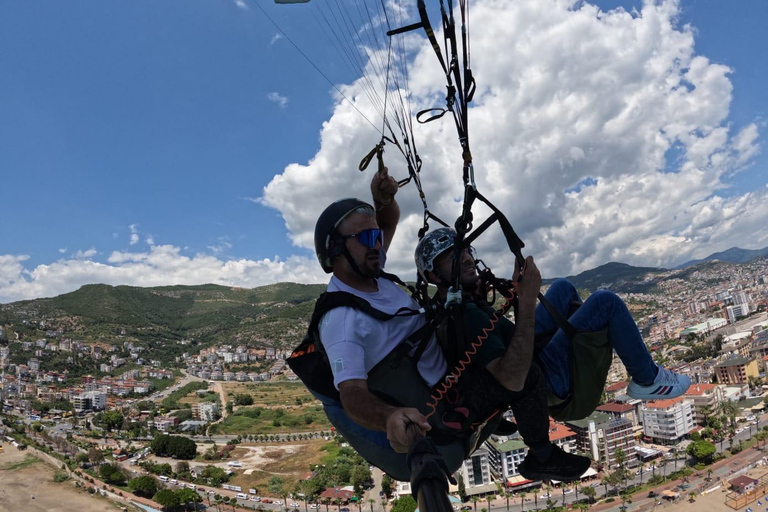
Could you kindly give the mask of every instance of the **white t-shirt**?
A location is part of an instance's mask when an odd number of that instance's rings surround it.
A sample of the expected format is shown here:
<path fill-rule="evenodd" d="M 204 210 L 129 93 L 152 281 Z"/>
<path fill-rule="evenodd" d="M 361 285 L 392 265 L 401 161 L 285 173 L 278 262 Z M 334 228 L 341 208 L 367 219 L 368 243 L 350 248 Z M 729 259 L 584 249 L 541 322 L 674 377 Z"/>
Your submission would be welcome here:
<path fill-rule="evenodd" d="M 334 376 L 334 385 L 338 388 L 339 383 L 353 379 L 367 380 L 368 372 L 406 338 L 427 322 L 424 314 L 396 317 L 387 321 L 380 321 L 353 307 L 338 307 L 325 314 L 319 324 L 320 339 L 326 351 Z M 385 278 L 378 278 L 378 291 L 373 293 L 362 292 L 348 286 L 333 276 L 327 288 L 327 292 L 342 291 L 352 293 L 368 301 L 372 307 L 386 313 L 393 314 L 402 308 L 418 309 L 419 305 L 406 293 L 392 282 Z M 418 369 L 423 379 L 432 386 L 444 376 L 447 370 L 447 366 L 434 333 L 418 362 Z"/>

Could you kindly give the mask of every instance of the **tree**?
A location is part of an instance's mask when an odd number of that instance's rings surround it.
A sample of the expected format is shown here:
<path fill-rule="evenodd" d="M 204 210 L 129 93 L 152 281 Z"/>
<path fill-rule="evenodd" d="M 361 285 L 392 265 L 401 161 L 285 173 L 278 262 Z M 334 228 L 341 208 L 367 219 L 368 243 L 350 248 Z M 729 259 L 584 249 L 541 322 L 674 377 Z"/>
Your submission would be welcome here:
<path fill-rule="evenodd" d="M 217 487 L 229 480 L 229 476 L 224 469 L 215 466 L 209 465 L 204 468 L 201 474 L 201 477 L 206 478 L 210 485 Z"/>
<path fill-rule="evenodd" d="M 181 461 L 177 463 L 176 467 L 176 471 L 177 475 L 182 476 L 186 476 L 190 475 L 190 467 L 188 462 L 185 461 Z"/>
<path fill-rule="evenodd" d="M 159 456 L 164 456 L 175 457 L 179 459 L 188 460 L 194 459 L 197 453 L 197 447 L 195 441 L 183 436 L 161 435 L 155 437 L 150 445 L 150 447 L 155 454 Z"/>
<path fill-rule="evenodd" d="M 134 494 L 145 497 L 150 498 L 156 494 L 158 490 L 157 480 L 151 476 L 145 475 L 133 479 L 128 483 L 129 487 Z"/>
<path fill-rule="evenodd" d="M 230 401 L 229 403 L 228 401 L 225 407 L 227 414 L 232 414 L 233 410 L 233 403 Z"/>
<path fill-rule="evenodd" d="M 161 489 L 154 495 L 152 499 L 163 507 L 163 511 L 180 505 L 179 497 L 174 491 L 167 489 Z"/>
<path fill-rule="evenodd" d="M 382 491 L 388 500 L 392 497 L 392 493 L 393 479 L 388 475 L 384 473 L 381 484 Z M 461 495 L 462 490 L 463 486 L 463 479 L 459 474 L 459 494 Z"/>
<path fill-rule="evenodd" d="M 459 497 L 462 502 L 462 503 L 467 501 L 467 498 L 466 489 L 463 477 L 461 474 L 457 474 L 458 484 L 458 491 Z"/>
<path fill-rule="evenodd" d="M 236 394 L 234 398 L 234 404 L 240 406 L 248 406 L 253 405 L 254 401 L 252 396 L 249 394 Z"/>
<path fill-rule="evenodd" d="M 586 486 L 581 488 L 582 493 L 587 497 L 590 503 L 594 503 L 596 494 L 596 489 L 591 486 Z"/>
<path fill-rule="evenodd" d="M 107 483 L 115 485 L 121 485 L 125 483 L 126 479 L 125 475 L 116 464 L 105 464 L 99 467 L 99 473 L 102 480 Z"/>
<path fill-rule="evenodd" d="M 117 410 L 109 410 L 111 411 L 104 412 L 101 419 L 103 425 L 110 433 L 113 429 L 119 432 L 122 427 L 124 420 L 124 418 L 121 412 Z"/>
<path fill-rule="evenodd" d="M 94 464 L 98 464 L 104 461 L 104 457 L 103 452 L 95 447 L 92 447 L 88 452 L 87 456 L 89 461 Z"/>
<path fill-rule="evenodd" d="M 701 440 L 690 443 L 686 450 L 687 454 L 691 456 L 699 463 L 711 463 L 716 451 L 715 445 L 708 441 Z"/>
<path fill-rule="evenodd" d="M 81 465 L 86 462 L 88 461 L 88 454 L 84 452 L 80 452 L 76 455 L 75 460 L 76 462 Z"/>
<path fill-rule="evenodd" d="M 392 505 L 391 512 L 415 512 L 417 507 L 417 503 L 411 495 L 407 495 L 393 501 Z"/>
<path fill-rule="evenodd" d="M 202 500 L 201 496 L 195 491 L 189 488 L 183 488 L 175 491 L 178 497 L 180 503 L 185 504 L 185 508 L 189 509 L 189 503 L 195 504 L 201 502 Z"/>

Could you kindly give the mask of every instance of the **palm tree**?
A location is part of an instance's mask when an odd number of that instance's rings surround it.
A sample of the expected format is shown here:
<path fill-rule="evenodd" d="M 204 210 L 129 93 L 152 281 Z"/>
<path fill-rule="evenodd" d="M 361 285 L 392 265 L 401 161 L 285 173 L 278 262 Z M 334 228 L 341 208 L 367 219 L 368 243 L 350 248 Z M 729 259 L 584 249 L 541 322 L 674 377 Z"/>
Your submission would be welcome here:
<path fill-rule="evenodd" d="M 523 491 L 524 492 L 520 492 L 519 494 L 521 501 L 521 512 L 524 510 L 525 499 L 527 495 L 527 492 Z"/>
<path fill-rule="evenodd" d="M 582 492 L 588 499 L 590 503 L 594 503 L 596 494 L 596 490 L 594 487 L 588 486 L 584 486 L 586 487 L 582 487 Z"/>
<path fill-rule="evenodd" d="M 471 499 L 472 503 L 473 501 L 473 506 L 474 512 L 476 512 L 476 509 L 477 503 L 479 500 L 480 499 L 476 496 L 473 496 Z"/>
<path fill-rule="evenodd" d="M 640 484 L 642 487 L 643 479 L 643 475 L 646 464 L 645 462 L 640 462 L 639 467 Z"/>
<path fill-rule="evenodd" d="M 507 511 L 509 511 L 509 507 L 510 499 L 512 495 L 512 493 L 507 490 L 503 490 L 503 495 L 506 500 L 506 505 Z"/>
<path fill-rule="evenodd" d="M 376 501 L 373 499 L 368 499 L 368 500 L 370 507 L 371 512 L 373 512 L 373 507 Z"/>
<path fill-rule="evenodd" d="M 710 467 L 707 471 L 707 482 L 711 481 L 711 476 L 713 471 Z"/>
<path fill-rule="evenodd" d="M 608 493 L 608 486 L 611 482 L 609 476 L 604 476 L 601 482 L 602 486 L 603 484 L 605 488 L 605 494 L 607 497 Z"/>

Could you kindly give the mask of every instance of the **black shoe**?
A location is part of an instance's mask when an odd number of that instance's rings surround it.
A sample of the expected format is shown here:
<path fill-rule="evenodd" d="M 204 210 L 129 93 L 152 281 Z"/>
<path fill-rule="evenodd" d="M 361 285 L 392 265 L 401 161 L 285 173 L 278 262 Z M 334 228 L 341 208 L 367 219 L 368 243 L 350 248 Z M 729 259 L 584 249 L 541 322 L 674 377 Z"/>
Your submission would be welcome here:
<path fill-rule="evenodd" d="M 524 460 L 518 467 L 519 473 L 526 479 L 535 481 L 540 480 L 546 481 L 550 480 L 567 481 L 571 481 L 576 480 L 587 471 L 590 466 L 591 462 L 589 458 L 565 452 L 557 446 L 553 445 L 552 452 L 547 460 L 543 462 L 539 462 L 529 450 Z"/>
<path fill-rule="evenodd" d="M 518 428 L 516 423 L 509 421 L 505 419 L 502 419 L 499 424 L 494 431 L 494 435 L 504 436 L 508 436 L 512 435 L 517 432 Z"/>

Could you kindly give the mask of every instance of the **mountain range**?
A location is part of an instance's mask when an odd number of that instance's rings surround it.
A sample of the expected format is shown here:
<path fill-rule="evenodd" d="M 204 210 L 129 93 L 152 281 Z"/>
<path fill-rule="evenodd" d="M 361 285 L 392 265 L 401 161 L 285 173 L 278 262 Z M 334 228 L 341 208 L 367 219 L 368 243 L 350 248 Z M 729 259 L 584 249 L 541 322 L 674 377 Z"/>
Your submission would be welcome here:
<path fill-rule="evenodd" d="M 199 348 L 224 343 L 234 345 L 288 349 L 297 345 L 306 330 L 316 299 L 325 289 L 325 285 L 306 285 L 291 283 L 280 283 L 251 289 L 215 285 L 146 287 L 86 285 L 76 291 L 55 297 L 0 304 L 0 327 L 4 327 L 10 341 L 18 339 L 33 341 L 46 337 L 62 336 L 84 341 L 123 345 L 126 341 L 145 347 L 155 358 L 168 361 L 184 352 L 195 352 Z M 760 251 L 748 251 L 734 248 L 705 258 L 702 262 L 683 265 L 675 269 L 640 267 L 612 262 L 567 278 L 579 288 L 590 292 L 603 288 L 626 293 L 655 293 L 665 279 L 686 279 L 695 287 L 702 271 L 714 266 L 737 265 L 748 259 L 768 253 L 768 248 Z M 729 272 L 714 272 L 702 286 L 716 285 L 713 274 L 726 276 Z"/>

